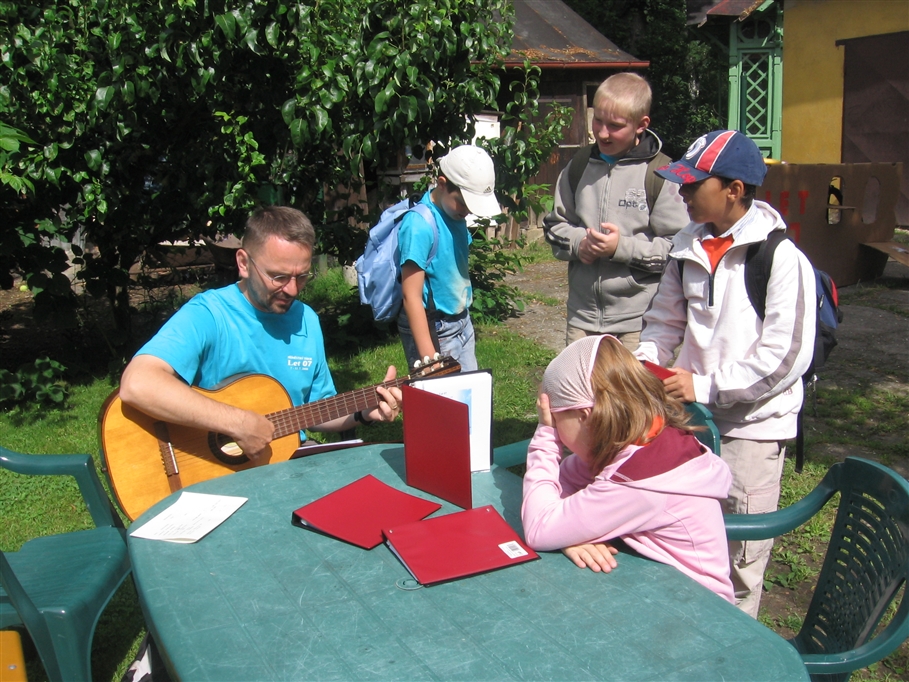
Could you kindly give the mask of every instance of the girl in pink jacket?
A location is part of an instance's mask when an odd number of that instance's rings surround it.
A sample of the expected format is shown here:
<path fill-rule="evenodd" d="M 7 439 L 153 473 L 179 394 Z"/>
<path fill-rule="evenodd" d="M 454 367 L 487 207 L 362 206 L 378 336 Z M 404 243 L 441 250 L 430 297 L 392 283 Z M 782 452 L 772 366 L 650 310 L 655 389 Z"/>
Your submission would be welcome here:
<path fill-rule="evenodd" d="M 734 604 L 721 502 L 726 498 L 732 477 L 726 464 L 697 440 L 687 425 L 687 414 L 682 403 L 667 396 L 661 382 L 612 336 L 590 336 L 571 344 L 547 366 L 537 404 L 539 423 L 529 448 L 523 491 L 522 519 L 527 543 L 536 550 L 561 550 L 579 566 L 607 572 L 616 566 L 615 549 L 606 541 L 621 537 L 627 546 L 644 556 L 673 566 Z M 563 457 L 563 445 L 574 454 Z"/>

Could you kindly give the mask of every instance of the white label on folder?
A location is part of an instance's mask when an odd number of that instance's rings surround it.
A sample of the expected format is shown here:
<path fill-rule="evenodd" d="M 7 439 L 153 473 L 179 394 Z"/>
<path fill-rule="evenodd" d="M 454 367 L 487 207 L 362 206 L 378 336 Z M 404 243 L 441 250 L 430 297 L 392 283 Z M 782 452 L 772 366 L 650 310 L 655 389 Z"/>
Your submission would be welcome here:
<path fill-rule="evenodd" d="M 517 541 L 511 541 L 497 545 L 511 559 L 519 558 L 528 554 L 520 545 Z"/>

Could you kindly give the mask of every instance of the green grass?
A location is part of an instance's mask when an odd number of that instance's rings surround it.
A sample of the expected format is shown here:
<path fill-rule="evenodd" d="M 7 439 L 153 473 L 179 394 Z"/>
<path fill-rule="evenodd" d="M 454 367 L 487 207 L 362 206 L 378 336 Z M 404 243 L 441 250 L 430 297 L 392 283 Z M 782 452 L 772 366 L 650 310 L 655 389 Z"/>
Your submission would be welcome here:
<path fill-rule="evenodd" d="M 527 301 L 533 302 L 548 306 L 560 306 L 564 304 L 557 298 L 538 293 L 521 291 L 521 298 Z"/>
<path fill-rule="evenodd" d="M 556 260 L 552 253 L 551 247 L 543 240 L 538 240 L 523 247 L 520 251 L 520 257 L 523 263 L 528 264 L 543 262 L 548 262 Z"/>

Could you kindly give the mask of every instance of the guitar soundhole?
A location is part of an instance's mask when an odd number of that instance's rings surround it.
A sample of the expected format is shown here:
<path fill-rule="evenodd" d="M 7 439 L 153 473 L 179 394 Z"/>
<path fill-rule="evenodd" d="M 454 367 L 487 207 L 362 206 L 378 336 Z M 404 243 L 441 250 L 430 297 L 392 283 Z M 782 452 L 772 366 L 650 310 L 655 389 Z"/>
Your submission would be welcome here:
<path fill-rule="evenodd" d="M 219 433 L 209 433 L 209 446 L 212 453 L 218 460 L 226 464 L 235 466 L 250 462 L 249 458 L 245 455 L 239 445 L 227 436 Z"/>

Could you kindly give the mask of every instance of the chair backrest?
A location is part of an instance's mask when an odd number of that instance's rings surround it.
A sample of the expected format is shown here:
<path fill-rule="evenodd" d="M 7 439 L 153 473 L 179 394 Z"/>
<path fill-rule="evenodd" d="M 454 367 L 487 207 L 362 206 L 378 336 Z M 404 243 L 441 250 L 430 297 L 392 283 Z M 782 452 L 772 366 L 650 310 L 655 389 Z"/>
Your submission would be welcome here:
<path fill-rule="evenodd" d="M 15 611 L 18 618 L 9 620 L 9 624 L 26 624 L 29 632 L 40 652 L 46 647 L 52 648 L 52 637 L 45 622 L 36 606 L 25 590 L 13 571 L 4 553 L 0 550 L 0 584 L 7 599 Z M 53 679 L 60 678 L 59 670 L 52 669 L 47 671 L 48 676 Z M 51 657 L 46 661 L 42 657 L 42 661 L 46 667 L 55 665 L 55 659 Z M 8 614 L 4 620 L 10 619 Z"/>
<path fill-rule="evenodd" d="M 909 482 L 886 467 L 863 459 L 847 458 L 838 471 L 837 486 L 842 496 L 822 569 L 801 630 L 792 642 L 802 654 L 823 654 L 844 653 L 863 645 L 874 632 L 882 616 L 901 587 L 909 577 Z M 890 626 L 899 630 L 905 628 L 909 612 L 909 600 L 904 593 L 900 607 Z"/>
<path fill-rule="evenodd" d="M 700 403 L 686 403 L 685 407 L 691 418 L 689 423 L 693 426 L 700 426 L 704 428 L 694 432 L 700 442 L 710 448 L 716 455 L 720 455 L 720 440 L 721 436 L 717 427 L 713 420 L 713 415 L 707 407 Z"/>

